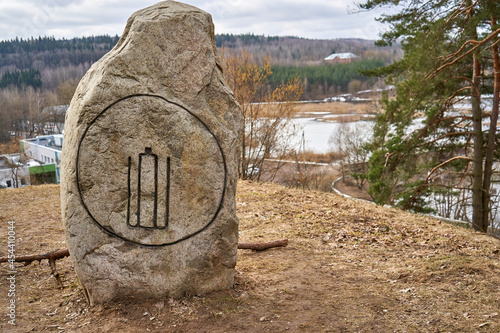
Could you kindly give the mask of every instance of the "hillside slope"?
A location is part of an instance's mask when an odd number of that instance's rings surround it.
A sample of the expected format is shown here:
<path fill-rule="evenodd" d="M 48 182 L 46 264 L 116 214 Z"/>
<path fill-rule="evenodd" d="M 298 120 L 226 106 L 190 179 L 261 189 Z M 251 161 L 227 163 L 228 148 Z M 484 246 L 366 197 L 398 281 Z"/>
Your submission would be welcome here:
<path fill-rule="evenodd" d="M 290 246 L 259 252 L 239 250 L 235 289 L 199 296 L 188 296 L 180 300 L 138 301 L 88 308 L 78 284 L 69 258 L 57 261 L 57 268 L 62 277 L 64 289 L 58 289 L 47 262 L 35 263 L 29 266 L 18 265 L 17 284 L 17 331 L 112 332 L 350 332 L 368 331 L 381 332 L 500 332 L 500 241 L 483 234 L 441 223 L 433 219 L 349 199 L 327 193 L 289 189 L 271 184 L 238 182 L 237 210 L 240 221 L 240 241 L 251 242 L 288 238 Z M 0 239 L 1 257 L 7 253 L 7 221 L 15 221 L 17 254 L 44 253 L 66 246 L 59 213 L 59 187 L 51 185 L 0 191 Z M 2 304 L 6 304 L 8 265 L 1 263 L 0 292 Z M 0 320 L 0 331 L 12 331 L 3 313 Z"/>

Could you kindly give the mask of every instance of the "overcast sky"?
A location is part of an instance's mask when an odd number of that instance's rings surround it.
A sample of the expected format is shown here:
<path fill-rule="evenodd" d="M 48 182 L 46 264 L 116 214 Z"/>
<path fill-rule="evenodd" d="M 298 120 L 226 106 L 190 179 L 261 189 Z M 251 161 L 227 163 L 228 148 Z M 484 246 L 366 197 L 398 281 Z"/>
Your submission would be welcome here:
<path fill-rule="evenodd" d="M 376 39 L 382 27 L 374 18 L 381 13 L 366 13 L 349 14 L 350 10 L 356 9 L 355 0 L 185 0 L 184 2 L 203 9 L 212 15 L 215 26 L 216 33 L 250 33 L 273 36 L 294 36 L 317 39 L 350 38 Z M 17 37 L 27 38 L 33 36 L 51 36 L 68 38 L 104 34 L 121 35 L 127 19 L 133 12 L 158 2 L 154 0 L 0 0 L 0 41 Z"/>

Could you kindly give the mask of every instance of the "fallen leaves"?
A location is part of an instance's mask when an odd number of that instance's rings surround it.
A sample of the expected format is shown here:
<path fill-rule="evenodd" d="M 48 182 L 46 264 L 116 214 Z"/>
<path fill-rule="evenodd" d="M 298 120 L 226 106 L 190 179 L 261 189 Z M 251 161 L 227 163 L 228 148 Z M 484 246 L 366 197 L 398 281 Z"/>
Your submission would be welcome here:
<path fill-rule="evenodd" d="M 88 308 L 68 257 L 61 264 L 65 287 L 62 292 L 54 288 L 48 265 L 43 263 L 22 268 L 23 289 L 19 303 L 30 316 L 20 318 L 22 325 L 32 325 L 25 330 L 41 331 L 58 327 L 67 331 L 109 331 L 132 332 L 145 330 L 182 332 L 211 330 L 218 331 L 335 331 L 451 331 L 462 332 L 474 330 L 493 332 L 500 330 L 500 274 L 499 241 L 486 235 L 442 223 L 434 219 L 344 198 L 333 194 L 289 189 L 271 184 L 244 182 L 238 182 L 237 212 L 240 222 L 240 242 L 260 242 L 288 238 L 289 246 L 262 253 L 240 250 L 233 289 L 201 297 L 193 296 L 180 300 L 166 299 L 141 305 L 135 300 L 109 308 Z M 23 254 L 61 248 L 64 237 L 57 205 L 59 188 L 55 185 L 0 192 L 0 220 L 9 220 L 13 215 L 22 229 L 22 242 L 18 245 Z"/>

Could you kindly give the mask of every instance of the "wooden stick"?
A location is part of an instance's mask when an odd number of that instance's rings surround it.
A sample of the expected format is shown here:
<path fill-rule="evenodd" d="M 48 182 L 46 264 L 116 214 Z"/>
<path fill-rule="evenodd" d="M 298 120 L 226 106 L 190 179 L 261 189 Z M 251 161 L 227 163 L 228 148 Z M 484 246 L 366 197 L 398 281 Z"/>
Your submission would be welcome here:
<path fill-rule="evenodd" d="M 47 259 L 49 263 L 51 269 L 51 273 L 55 278 L 59 288 L 64 288 L 59 274 L 56 268 L 56 260 L 59 259 L 70 256 L 68 249 L 59 249 L 44 254 L 19 256 L 15 258 L 14 262 L 23 262 L 27 265 L 34 261 L 39 261 Z M 255 243 L 238 243 L 238 249 L 250 249 L 256 251 L 260 251 L 276 247 L 285 247 L 288 243 L 288 239 L 278 240 L 269 242 Z M 8 257 L 0 258 L 0 263 L 9 261 Z"/>
<path fill-rule="evenodd" d="M 67 249 L 59 249 L 44 254 L 19 256 L 15 258 L 15 262 L 24 262 L 27 264 L 29 264 L 34 261 L 40 261 L 46 259 L 50 261 L 53 261 L 69 256 L 69 250 Z M 7 262 L 9 258 L 5 257 L 2 257 L 4 258 L 0 258 L 0 263 L 3 262 Z"/>
<path fill-rule="evenodd" d="M 51 273 L 56 280 L 58 287 L 62 289 L 63 288 L 63 284 L 61 280 L 60 276 L 56 268 L 56 260 L 69 256 L 69 249 L 59 249 L 44 254 L 34 255 L 28 255 L 16 257 L 14 261 L 17 262 L 23 262 L 27 265 L 34 261 L 39 261 L 46 259 L 48 260 L 51 269 Z M 8 262 L 8 257 L 3 257 L 5 258 L 0 258 L 0 262 Z"/>
<path fill-rule="evenodd" d="M 51 269 L 51 273 L 54 277 L 59 287 L 59 288 L 63 289 L 64 288 L 59 274 L 56 268 L 56 262 L 54 258 L 49 258 L 49 262 Z M 68 257 L 69 255 L 69 250 L 68 252 Z"/>
<path fill-rule="evenodd" d="M 238 249 L 250 249 L 256 251 L 260 251 L 276 247 L 283 247 L 287 246 L 288 242 L 288 239 L 281 239 L 283 240 L 278 240 L 269 242 L 255 243 L 238 243 Z"/>

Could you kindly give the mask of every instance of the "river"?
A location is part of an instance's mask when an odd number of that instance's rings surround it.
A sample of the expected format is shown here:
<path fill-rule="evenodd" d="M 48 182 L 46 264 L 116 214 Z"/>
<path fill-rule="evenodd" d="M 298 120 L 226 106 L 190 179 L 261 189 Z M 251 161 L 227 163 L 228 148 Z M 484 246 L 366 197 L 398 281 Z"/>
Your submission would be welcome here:
<path fill-rule="evenodd" d="M 322 116 L 318 114 L 318 117 L 312 118 L 297 118 L 293 119 L 293 123 L 301 128 L 299 132 L 298 144 L 299 143 L 303 134 L 305 141 L 305 149 L 311 151 L 318 153 L 327 153 L 328 151 L 335 150 L 335 147 L 329 143 L 331 137 L 335 135 L 340 129 L 343 126 L 350 127 L 352 133 L 353 132 L 360 131 L 356 133 L 363 137 L 364 141 L 371 138 L 372 134 L 371 126 L 372 122 L 367 121 L 347 122 L 331 122 L 321 121 Z"/>

